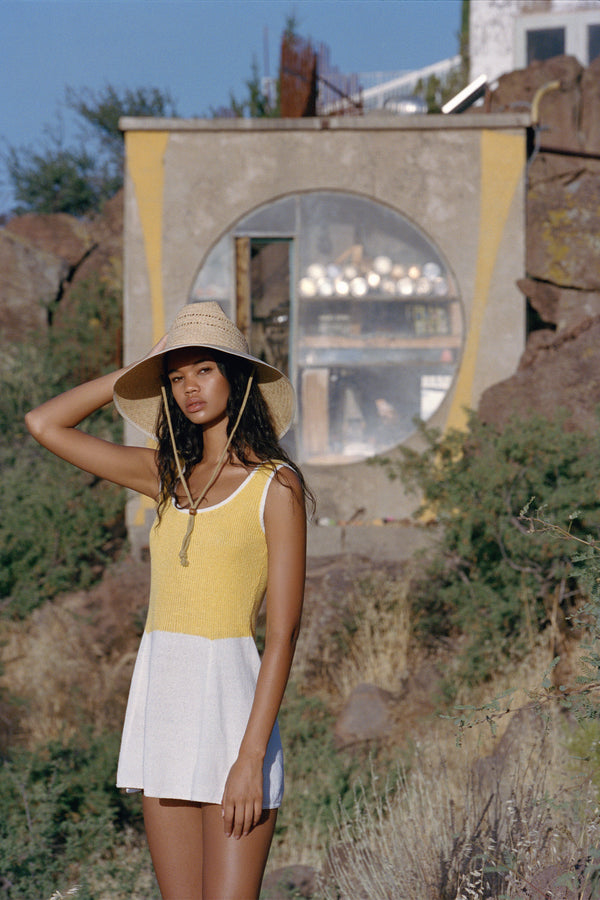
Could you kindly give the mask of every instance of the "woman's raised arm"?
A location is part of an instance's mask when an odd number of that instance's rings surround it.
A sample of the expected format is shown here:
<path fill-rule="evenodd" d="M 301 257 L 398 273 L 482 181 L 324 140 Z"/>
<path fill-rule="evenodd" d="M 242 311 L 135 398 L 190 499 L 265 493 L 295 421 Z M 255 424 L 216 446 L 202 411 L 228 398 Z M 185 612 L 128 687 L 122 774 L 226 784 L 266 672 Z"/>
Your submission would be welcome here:
<path fill-rule="evenodd" d="M 150 448 L 130 447 L 109 442 L 80 431 L 76 428 L 85 418 L 111 401 L 115 382 L 128 369 L 124 368 L 85 383 L 54 397 L 26 414 L 25 420 L 28 430 L 38 442 L 57 456 L 90 473 L 154 498 L 158 495 L 159 487 L 154 451 Z M 160 342 L 152 352 L 160 350 Z"/>

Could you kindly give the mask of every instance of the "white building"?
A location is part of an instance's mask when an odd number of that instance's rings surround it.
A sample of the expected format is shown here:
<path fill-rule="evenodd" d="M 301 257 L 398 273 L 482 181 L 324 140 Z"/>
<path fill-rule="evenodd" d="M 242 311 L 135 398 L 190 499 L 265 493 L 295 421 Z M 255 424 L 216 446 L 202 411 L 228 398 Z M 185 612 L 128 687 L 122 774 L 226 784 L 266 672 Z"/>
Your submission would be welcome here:
<path fill-rule="evenodd" d="M 470 0 L 470 37 L 469 44 L 471 81 L 484 74 L 491 84 L 502 74 L 528 66 L 531 62 L 565 54 L 575 56 L 583 66 L 588 66 L 600 53 L 600 0 Z"/>

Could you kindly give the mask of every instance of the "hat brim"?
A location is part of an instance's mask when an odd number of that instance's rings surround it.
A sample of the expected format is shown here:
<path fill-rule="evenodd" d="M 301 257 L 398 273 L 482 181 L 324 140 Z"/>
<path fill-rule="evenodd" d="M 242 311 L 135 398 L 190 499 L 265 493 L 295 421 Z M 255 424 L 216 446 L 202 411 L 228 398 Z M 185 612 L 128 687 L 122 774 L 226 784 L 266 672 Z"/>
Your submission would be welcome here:
<path fill-rule="evenodd" d="M 126 420 L 150 437 L 156 439 L 156 426 L 161 403 L 161 388 L 164 370 L 164 358 L 171 351 L 188 347 L 199 347 L 248 361 L 255 367 L 255 378 L 270 413 L 277 439 L 281 439 L 288 431 L 293 420 L 295 404 L 294 390 L 288 378 L 278 369 L 251 355 L 214 344 L 192 342 L 167 349 L 142 360 L 122 374 L 114 384 L 113 401 L 118 411 Z"/>

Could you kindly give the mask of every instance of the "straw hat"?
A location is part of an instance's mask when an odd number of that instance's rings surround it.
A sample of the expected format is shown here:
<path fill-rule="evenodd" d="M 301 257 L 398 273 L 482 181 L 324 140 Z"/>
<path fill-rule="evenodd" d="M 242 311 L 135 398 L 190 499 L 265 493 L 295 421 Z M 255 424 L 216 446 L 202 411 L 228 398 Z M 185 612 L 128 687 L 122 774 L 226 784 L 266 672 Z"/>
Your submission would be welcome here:
<path fill-rule="evenodd" d="M 162 351 L 144 359 L 123 373 L 115 383 L 113 397 L 115 405 L 122 416 L 149 436 L 156 437 L 156 424 L 161 402 L 161 386 L 164 373 L 164 357 L 171 350 L 196 346 L 217 351 L 251 362 L 255 368 L 255 379 L 270 412 L 278 440 L 288 431 L 292 421 L 294 409 L 294 390 L 288 378 L 277 369 L 251 355 L 245 338 L 216 302 L 206 301 L 188 304 L 179 311 L 168 333 L 165 347 Z"/>

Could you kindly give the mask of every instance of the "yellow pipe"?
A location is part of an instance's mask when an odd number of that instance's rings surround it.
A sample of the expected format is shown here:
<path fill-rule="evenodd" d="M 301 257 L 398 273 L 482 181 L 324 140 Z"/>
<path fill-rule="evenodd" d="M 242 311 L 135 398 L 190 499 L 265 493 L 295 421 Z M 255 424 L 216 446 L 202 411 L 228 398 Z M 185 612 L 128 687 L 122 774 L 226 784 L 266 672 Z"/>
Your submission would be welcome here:
<path fill-rule="evenodd" d="M 558 80 L 552 80 L 554 81 L 548 82 L 539 88 L 534 95 L 531 106 L 531 119 L 532 125 L 537 125 L 539 120 L 539 108 L 541 100 L 545 94 L 553 90 L 560 89 L 562 83 Z"/>

